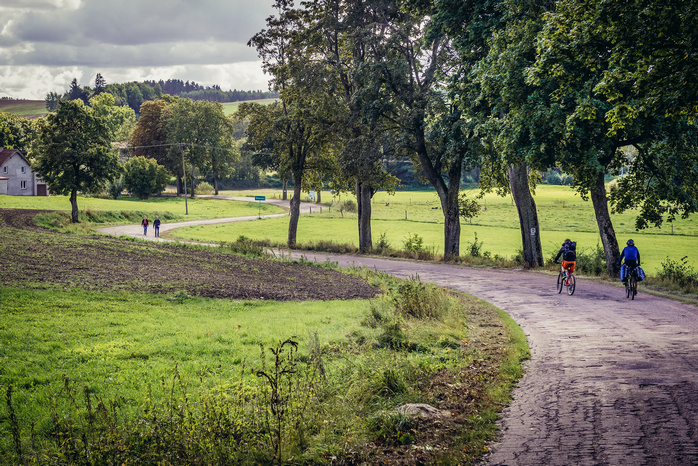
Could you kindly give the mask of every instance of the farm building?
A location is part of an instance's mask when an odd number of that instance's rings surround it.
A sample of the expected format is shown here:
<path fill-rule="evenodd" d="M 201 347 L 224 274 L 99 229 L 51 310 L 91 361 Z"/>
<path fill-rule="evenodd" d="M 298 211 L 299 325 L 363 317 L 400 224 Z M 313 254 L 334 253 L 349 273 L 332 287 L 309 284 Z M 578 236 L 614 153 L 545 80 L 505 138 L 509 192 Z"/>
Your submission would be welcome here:
<path fill-rule="evenodd" d="M 5 149 L 0 146 L 0 194 L 20 196 L 47 196 L 47 185 L 40 179 L 36 175 L 31 169 L 29 160 L 18 150 L 14 149 Z"/>

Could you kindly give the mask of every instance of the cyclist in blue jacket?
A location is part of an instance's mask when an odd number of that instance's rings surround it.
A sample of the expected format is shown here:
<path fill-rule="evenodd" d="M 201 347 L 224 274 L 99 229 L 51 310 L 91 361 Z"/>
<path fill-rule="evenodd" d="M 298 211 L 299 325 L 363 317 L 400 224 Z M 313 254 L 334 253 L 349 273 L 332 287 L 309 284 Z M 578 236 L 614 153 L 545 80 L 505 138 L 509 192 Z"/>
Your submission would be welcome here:
<path fill-rule="evenodd" d="M 634 245 L 634 241 L 630 239 L 626 242 L 627 246 L 622 251 L 618 262 L 618 266 L 620 266 L 625 258 L 625 263 L 628 267 L 628 274 L 625 276 L 623 281 L 625 282 L 630 273 L 637 267 L 641 265 L 640 262 L 640 254 L 638 248 Z"/>

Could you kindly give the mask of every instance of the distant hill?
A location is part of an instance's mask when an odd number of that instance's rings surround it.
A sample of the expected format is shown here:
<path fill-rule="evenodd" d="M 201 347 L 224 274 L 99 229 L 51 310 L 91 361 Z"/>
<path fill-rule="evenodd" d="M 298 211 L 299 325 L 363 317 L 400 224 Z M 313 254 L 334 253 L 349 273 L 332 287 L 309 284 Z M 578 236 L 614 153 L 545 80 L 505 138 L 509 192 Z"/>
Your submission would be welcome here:
<path fill-rule="evenodd" d="M 45 102 L 44 100 L 26 100 L 4 99 L 0 99 L 0 110 L 5 112 L 23 116 L 27 118 L 39 118 L 45 116 L 47 113 Z M 228 102 L 223 104 L 225 114 L 229 116 L 238 108 L 242 101 L 236 102 Z M 244 102 L 253 102 L 261 104 L 269 104 L 279 99 L 269 99 L 247 100 Z"/>
<path fill-rule="evenodd" d="M 45 100 L 26 100 L 4 99 L 0 99 L 0 111 L 2 111 L 22 116 L 28 118 L 39 118 L 45 116 L 47 113 Z"/>

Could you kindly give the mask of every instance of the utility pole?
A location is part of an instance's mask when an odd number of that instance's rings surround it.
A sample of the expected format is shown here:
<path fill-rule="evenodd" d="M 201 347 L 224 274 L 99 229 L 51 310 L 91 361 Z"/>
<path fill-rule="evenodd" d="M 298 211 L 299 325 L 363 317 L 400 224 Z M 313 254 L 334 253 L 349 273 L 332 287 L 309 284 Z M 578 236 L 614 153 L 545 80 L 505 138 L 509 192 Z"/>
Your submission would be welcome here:
<path fill-rule="evenodd" d="M 186 178 L 186 171 L 184 154 L 183 149 L 183 144 L 179 142 L 179 146 L 182 157 L 183 171 L 183 183 L 182 183 L 184 187 L 185 209 L 185 215 L 188 215 L 187 191 Z"/>

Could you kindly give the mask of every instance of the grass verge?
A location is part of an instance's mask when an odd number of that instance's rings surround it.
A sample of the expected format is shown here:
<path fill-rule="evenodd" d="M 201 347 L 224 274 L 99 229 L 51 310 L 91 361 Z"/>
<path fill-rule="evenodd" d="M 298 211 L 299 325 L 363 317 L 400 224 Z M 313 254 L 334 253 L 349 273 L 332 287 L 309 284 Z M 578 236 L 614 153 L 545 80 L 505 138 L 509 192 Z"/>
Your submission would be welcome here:
<path fill-rule="evenodd" d="M 402 282 L 363 269 L 359 273 L 386 292 L 382 297 L 369 301 L 283 303 L 210 299 L 177 294 L 161 296 L 139 293 L 0 289 L 2 299 L 0 383 L 4 397 L 0 414 L 0 456 L 10 463 L 37 462 L 156 464 L 365 463 L 418 464 L 422 461 L 467 464 L 479 457 L 496 430 L 495 421 L 521 371 L 521 361 L 528 356 L 523 335 L 505 315 L 486 303 L 415 281 Z M 398 408 L 411 403 L 426 403 L 439 410 L 439 418 L 427 419 L 402 413 Z"/>

